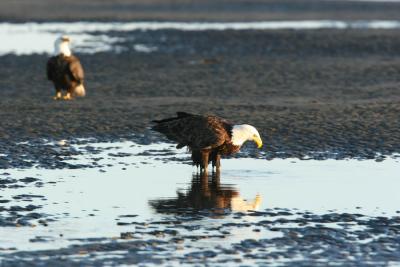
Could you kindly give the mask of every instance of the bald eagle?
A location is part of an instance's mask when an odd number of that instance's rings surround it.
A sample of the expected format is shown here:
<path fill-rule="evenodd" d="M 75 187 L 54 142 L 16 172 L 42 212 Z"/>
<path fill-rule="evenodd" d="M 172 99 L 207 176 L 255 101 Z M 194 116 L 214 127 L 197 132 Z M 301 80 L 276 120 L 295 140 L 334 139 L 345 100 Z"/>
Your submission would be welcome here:
<path fill-rule="evenodd" d="M 191 114 L 184 112 L 177 112 L 177 117 L 152 121 L 157 124 L 153 126 L 152 129 L 163 134 L 169 139 L 178 143 L 177 148 L 188 147 L 192 154 L 192 163 L 206 172 L 208 165 L 211 161 L 213 169 L 215 166 L 217 170 L 220 168 L 220 159 L 221 155 L 230 155 L 239 151 L 244 142 L 249 141 L 253 141 L 257 144 L 258 148 L 262 148 L 262 141 L 258 132 L 253 126 L 245 124 L 237 125 L 219 117 L 210 115 L 206 116 Z"/>
<path fill-rule="evenodd" d="M 47 76 L 48 80 L 52 81 L 54 85 L 56 92 L 56 96 L 53 98 L 56 100 L 63 98 L 65 100 L 71 100 L 75 96 L 81 97 L 85 96 L 85 89 L 83 85 L 84 77 L 84 72 L 81 64 L 79 60 L 76 56 L 72 55 L 69 45 L 71 41 L 68 36 L 62 36 L 55 41 L 55 55 L 49 58 L 47 65 Z M 62 90 L 66 91 L 66 95 L 62 97 Z"/>

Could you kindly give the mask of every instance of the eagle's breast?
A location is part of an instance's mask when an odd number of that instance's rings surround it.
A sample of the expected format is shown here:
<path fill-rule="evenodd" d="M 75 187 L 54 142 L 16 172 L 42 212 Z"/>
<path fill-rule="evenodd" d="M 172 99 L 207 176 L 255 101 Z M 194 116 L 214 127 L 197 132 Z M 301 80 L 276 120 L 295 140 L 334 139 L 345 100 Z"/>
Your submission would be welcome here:
<path fill-rule="evenodd" d="M 239 146 L 232 144 L 232 142 L 228 141 L 230 142 L 223 143 L 225 144 L 221 146 L 220 153 L 224 155 L 230 155 L 236 153 L 240 150 L 240 146 Z"/>

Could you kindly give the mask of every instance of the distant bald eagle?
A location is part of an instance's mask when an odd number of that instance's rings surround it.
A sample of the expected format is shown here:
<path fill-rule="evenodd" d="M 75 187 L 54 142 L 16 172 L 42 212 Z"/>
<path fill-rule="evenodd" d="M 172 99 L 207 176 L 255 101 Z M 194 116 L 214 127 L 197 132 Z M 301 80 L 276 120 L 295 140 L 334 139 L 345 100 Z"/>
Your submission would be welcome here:
<path fill-rule="evenodd" d="M 201 167 L 201 170 L 207 171 L 208 164 L 211 162 L 213 167 L 220 168 L 220 159 L 221 155 L 230 155 L 239 151 L 244 142 L 248 141 L 253 141 L 257 144 L 258 148 L 262 148 L 262 141 L 258 132 L 253 126 L 245 124 L 240 125 L 236 125 L 216 116 L 204 116 L 191 114 L 184 112 L 178 112 L 176 117 L 152 121 L 157 124 L 151 129 L 164 134 L 169 139 L 178 143 L 177 148 L 181 148 L 186 146 L 191 150 L 193 163 L 194 164 Z"/>
<path fill-rule="evenodd" d="M 53 98 L 56 100 L 63 98 L 65 100 L 71 100 L 75 96 L 81 97 L 85 96 L 85 89 L 83 85 L 84 77 L 84 72 L 81 64 L 79 60 L 76 56 L 72 55 L 71 51 L 69 47 L 70 42 L 70 38 L 67 36 L 62 36 L 55 41 L 55 55 L 49 58 L 47 65 L 47 76 L 48 80 L 52 81 L 54 85 L 56 92 L 56 96 Z M 66 95 L 62 98 L 62 90 L 66 91 Z"/>

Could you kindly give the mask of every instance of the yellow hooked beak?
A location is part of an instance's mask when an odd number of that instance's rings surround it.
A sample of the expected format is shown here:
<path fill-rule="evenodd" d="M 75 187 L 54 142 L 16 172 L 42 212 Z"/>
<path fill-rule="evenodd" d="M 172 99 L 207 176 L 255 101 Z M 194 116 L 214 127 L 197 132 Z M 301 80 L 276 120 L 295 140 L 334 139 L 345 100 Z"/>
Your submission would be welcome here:
<path fill-rule="evenodd" d="M 254 140 L 255 144 L 256 143 L 258 148 L 261 148 L 263 144 L 261 138 L 257 136 L 255 136 L 253 140 Z"/>

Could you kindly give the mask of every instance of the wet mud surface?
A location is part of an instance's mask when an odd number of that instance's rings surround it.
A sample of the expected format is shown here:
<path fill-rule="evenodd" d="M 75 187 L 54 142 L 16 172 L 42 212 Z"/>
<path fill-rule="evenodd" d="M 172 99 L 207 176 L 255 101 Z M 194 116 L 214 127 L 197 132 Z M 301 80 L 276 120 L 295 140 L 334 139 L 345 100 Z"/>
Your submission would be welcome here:
<path fill-rule="evenodd" d="M 74 151 L 74 155 L 59 156 L 60 165 L 53 170 L 40 168 L 10 169 L 0 175 L 0 215 L 0 262 L 2 266 L 73 266 L 92 265 L 102 266 L 123 264 L 162 265 L 196 264 L 241 266 L 246 265 L 301 266 L 326 266 L 327 261 L 339 266 L 386 266 L 400 262 L 399 245 L 400 211 L 389 199 L 397 203 L 395 196 L 397 160 L 386 160 L 382 162 L 350 161 L 346 167 L 346 161 L 320 161 L 278 160 L 282 163 L 271 161 L 266 165 L 258 159 L 253 166 L 248 166 L 253 159 L 247 159 L 246 163 L 230 162 L 244 159 L 223 160 L 223 173 L 211 173 L 207 176 L 198 174 L 192 167 L 187 165 L 188 157 L 184 150 L 176 150 L 171 144 L 155 145 L 142 145 L 129 142 L 96 144 L 86 140 L 76 140 L 75 143 L 46 144 L 50 147 Z M 365 185 L 372 183 L 379 174 L 385 198 L 378 192 L 371 194 Z M 301 199 L 307 199 L 313 203 L 318 198 L 321 205 L 300 204 L 297 208 L 292 205 Z M 316 180 L 303 179 L 311 177 L 310 168 L 302 169 L 303 164 L 310 164 Z M 306 193 L 308 184 L 314 184 L 314 194 Z M 341 191 L 339 201 L 337 194 L 345 184 L 350 192 Z M 192 171 L 191 179 L 179 179 Z M 328 175 L 330 169 L 334 169 L 340 173 Z M 331 193 L 324 193 L 323 188 L 328 186 Z M 120 197 L 108 195 L 115 190 Z M 346 184 L 350 176 L 355 184 Z M 304 178 L 297 177 L 295 173 L 303 173 Z M 240 170 L 239 166 L 247 166 L 245 170 Z M 354 172 L 349 175 L 345 168 Z M 144 210 L 139 206 L 143 200 Z M 290 180 L 292 186 L 286 186 Z"/>
<path fill-rule="evenodd" d="M 53 90 L 50 83 L 45 80 L 44 67 L 47 59 L 46 55 L 2 56 L 0 62 L 0 105 L 0 168 L 31 166 L 33 161 L 49 167 L 57 164 L 57 157 L 76 152 L 55 150 L 44 144 L 49 141 L 70 140 L 81 137 L 92 138 L 102 141 L 115 141 L 123 138 L 145 144 L 166 140 L 162 137 L 148 130 L 152 120 L 174 115 L 176 111 L 216 114 L 237 123 L 250 123 L 258 128 L 265 144 L 261 153 L 265 158 L 288 157 L 307 158 L 378 158 L 382 155 L 390 155 L 400 150 L 400 110 L 398 89 L 400 73 L 400 44 L 396 30 L 339 30 L 289 31 L 220 31 L 186 32 L 179 31 L 111 32 L 111 36 L 124 38 L 118 45 L 121 53 L 99 53 L 92 55 L 79 55 L 87 72 L 87 98 L 68 102 L 52 100 Z M 138 53 L 133 47 L 138 44 L 156 47 L 157 51 L 150 53 Z M 250 145 L 243 152 L 256 156 L 254 148 Z"/>
<path fill-rule="evenodd" d="M 225 31 L 190 32 L 167 30 L 98 33 L 116 39 L 114 52 L 78 54 L 86 71 L 87 98 L 70 101 L 52 101 L 53 90 L 45 78 L 45 66 L 48 55 L 38 54 L 19 56 L 10 54 L 0 57 L 0 176 L 0 266 L 103 266 L 129 264 L 151 265 L 270 266 L 325 266 L 329 263 L 340 266 L 390 266 L 400 263 L 400 225 L 396 173 L 400 148 L 400 41 L 397 30 L 368 29 L 322 30 Z M 159 20 L 182 21 L 243 21 L 287 19 L 398 19 L 399 4 L 343 1 L 229 1 L 210 1 L 161 4 L 157 1 L 119 1 L 112 4 L 95 1 L 58 1 L 56 10 L 50 1 L 1 1 L 0 6 L 0 21 L 73 21 L 77 20 L 104 21 Z M 173 144 L 162 144 L 164 137 L 150 131 L 151 120 L 173 115 L 177 111 L 216 114 L 237 123 L 250 123 L 258 128 L 265 144 L 260 152 L 251 143 L 232 159 L 223 159 L 221 175 L 199 176 L 191 166 L 189 156 L 184 150 L 176 151 Z M 128 142 L 129 146 L 121 148 L 119 141 Z"/>
<path fill-rule="evenodd" d="M 261 212 L 235 213 L 231 215 L 220 210 L 219 216 L 232 216 L 232 223 L 214 223 L 210 228 L 195 222 L 215 217 L 214 213 L 203 212 L 192 216 L 176 216 L 173 220 L 132 223 L 131 232 L 121 232 L 120 237 L 108 238 L 95 238 L 79 239 L 83 244 L 54 250 L 24 251 L 14 252 L 8 248 L 8 254 L 2 261 L 2 266 L 26 266 L 34 263 L 43 266 L 53 265 L 62 266 L 137 264 L 206 264 L 214 266 L 225 264 L 240 266 L 244 264 L 284 266 L 326 266 L 327 262 L 340 266 L 386 266 L 400 261 L 399 249 L 400 217 L 368 217 L 361 214 L 329 213 L 322 215 L 286 209 L 269 209 Z M 270 238 L 244 239 L 240 242 L 224 244 L 224 240 L 229 240 L 229 236 L 239 229 L 246 229 L 255 233 L 269 232 Z M 48 242 L 45 237 L 38 237 L 30 242 Z M 208 245 L 200 245 L 209 241 Z"/>
<path fill-rule="evenodd" d="M 47 21 L 51 20 L 66 21 L 89 20 L 108 21 L 159 20 L 192 21 L 244 21 L 314 19 L 352 19 L 356 20 L 375 19 L 399 19 L 400 4 L 393 1 L 334 1 L 306 0 L 209 0 L 198 1 L 176 0 L 172 1 L 154 0 L 149 1 L 143 0 L 121 0 L 110 2 L 106 2 L 99 0 L 87 0 L 75 1 L 61 0 L 56 2 L 48 0 L 39 0 L 35 1 L 23 0 L 16 1 L 10 0 L 5 0 L 0 3 L 0 21 Z"/>

